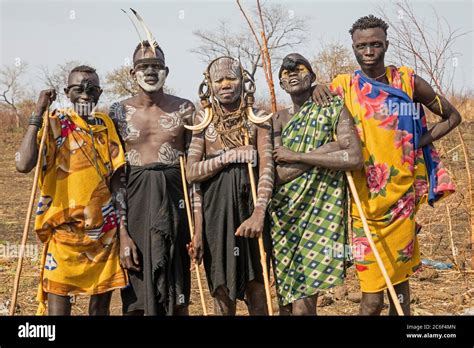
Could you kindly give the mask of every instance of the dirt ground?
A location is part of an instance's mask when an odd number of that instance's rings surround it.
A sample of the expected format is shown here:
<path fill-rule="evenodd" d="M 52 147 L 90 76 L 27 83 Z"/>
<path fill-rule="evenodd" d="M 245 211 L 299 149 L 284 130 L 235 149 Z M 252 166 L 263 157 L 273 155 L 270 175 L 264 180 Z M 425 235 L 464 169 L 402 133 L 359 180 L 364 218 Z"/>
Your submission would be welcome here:
<path fill-rule="evenodd" d="M 412 292 L 412 314 L 417 315 L 459 315 L 474 310 L 473 272 L 470 267 L 471 256 L 469 198 L 464 158 L 458 136 L 454 133 L 437 145 L 443 159 L 454 175 L 458 189 L 456 193 L 433 208 L 424 205 L 416 219 L 424 226 L 419 235 L 422 258 L 439 261 L 457 263 L 457 268 L 450 270 L 436 270 L 425 266 L 410 280 Z M 1 197 L 0 212 L 0 288 L 0 315 L 7 315 L 11 296 L 17 261 L 16 257 L 10 252 L 6 252 L 20 243 L 33 177 L 33 173 L 26 175 L 15 172 L 14 164 L 15 152 L 21 140 L 22 132 L 8 132 L 0 131 L 0 193 Z M 345 285 L 322 293 L 318 302 L 318 315 L 357 315 L 360 295 L 355 269 L 350 267 Z M 38 306 L 35 299 L 38 281 L 39 267 L 39 259 L 28 257 L 24 262 L 18 298 L 17 314 L 34 315 Z M 473 159 L 474 129 L 474 121 L 462 123 L 461 130 Z M 190 311 L 191 315 L 203 315 L 200 301 L 196 278 L 193 283 Z M 73 308 L 73 315 L 87 315 L 88 302 L 87 298 L 77 298 L 76 304 Z M 110 313 L 116 315 L 121 315 L 120 293 L 114 291 Z M 40 254 L 41 248 L 30 228 L 29 241 L 34 251 Z M 212 304 L 204 277 L 204 272 L 201 267 L 201 274 L 206 293 L 208 313 L 212 313 Z M 238 303 L 238 315 L 248 314 L 244 303 Z M 276 310 L 277 303 L 273 286 L 273 303 Z M 451 243 L 449 228 L 451 224 L 453 244 Z M 382 313 L 387 315 L 387 305 Z M 474 168 L 474 164 L 472 160 L 469 167 Z"/>

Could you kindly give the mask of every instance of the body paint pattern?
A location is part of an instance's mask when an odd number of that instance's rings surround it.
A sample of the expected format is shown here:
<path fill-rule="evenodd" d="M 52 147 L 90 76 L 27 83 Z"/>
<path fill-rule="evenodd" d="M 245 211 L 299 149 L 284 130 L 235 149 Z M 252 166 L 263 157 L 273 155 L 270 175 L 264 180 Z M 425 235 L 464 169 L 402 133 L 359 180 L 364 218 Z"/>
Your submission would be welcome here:
<path fill-rule="evenodd" d="M 135 127 L 131 121 L 133 115 L 136 111 L 136 108 L 128 105 L 123 105 L 119 103 L 115 103 L 111 106 L 109 115 L 117 126 L 117 130 L 124 141 L 132 141 L 137 139 L 140 135 L 140 131 L 137 129 Z"/>
<path fill-rule="evenodd" d="M 158 152 L 158 162 L 166 164 L 175 164 L 179 162 L 179 156 L 183 154 L 183 152 L 178 150 L 174 148 L 168 143 L 166 142 L 167 143 L 163 143 Z"/>
<path fill-rule="evenodd" d="M 257 191 L 257 201 L 255 204 L 255 209 L 261 209 L 265 211 L 272 195 L 273 190 L 274 178 L 273 144 L 272 139 L 272 127 L 270 123 L 267 122 L 261 125 L 260 125 L 257 131 L 262 133 L 259 137 L 264 139 L 257 139 L 260 170 Z"/>
<path fill-rule="evenodd" d="M 142 162 L 141 161 L 141 156 L 139 152 L 135 149 L 131 149 L 131 150 L 125 153 L 125 156 L 127 161 L 130 165 L 141 166 Z"/>
<path fill-rule="evenodd" d="M 167 113 L 163 115 L 160 116 L 159 121 L 160 126 L 165 130 L 171 131 L 183 125 L 183 122 L 179 112 L 174 112 L 172 113 Z"/>
<path fill-rule="evenodd" d="M 205 133 L 205 137 L 209 142 L 214 143 L 217 139 L 217 132 L 215 128 L 214 123 L 211 122 L 207 128 L 206 129 Z"/>

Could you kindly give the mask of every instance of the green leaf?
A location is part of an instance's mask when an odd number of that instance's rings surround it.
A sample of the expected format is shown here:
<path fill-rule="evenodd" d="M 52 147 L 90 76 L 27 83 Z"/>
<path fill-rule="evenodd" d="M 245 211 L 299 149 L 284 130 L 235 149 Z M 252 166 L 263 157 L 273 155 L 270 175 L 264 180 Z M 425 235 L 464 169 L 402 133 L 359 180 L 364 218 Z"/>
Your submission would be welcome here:
<path fill-rule="evenodd" d="M 367 165 L 374 165 L 374 156 L 372 155 L 370 155 L 367 162 L 365 162 L 369 164 Z"/>
<path fill-rule="evenodd" d="M 400 172 L 392 165 L 390 169 L 390 176 L 395 176 Z"/>
<path fill-rule="evenodd" d="M 401 262 L 405 263 L 411 260 L 409 259 L 411 258 L 404 256 L 399 256 L 401 257 L 397 258 L 396 262 L 402 261 Z"/>
<path fill-rule="evenodd" d="M 364 260 L 362 261 L 357 261 L 354 263 L 362 265 L 367 265 L 375 263 L 375 261 L 368 261 Z"/>

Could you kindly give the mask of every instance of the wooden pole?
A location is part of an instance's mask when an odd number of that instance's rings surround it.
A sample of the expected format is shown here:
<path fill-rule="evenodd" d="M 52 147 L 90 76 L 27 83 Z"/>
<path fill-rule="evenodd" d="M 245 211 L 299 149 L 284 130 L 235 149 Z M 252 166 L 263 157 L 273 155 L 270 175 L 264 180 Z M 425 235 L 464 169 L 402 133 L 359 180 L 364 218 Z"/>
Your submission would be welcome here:
<path fill-rule="evenodd" d="M 191 212 L 190 205 L 187 188 L 187 184 L 185 176 L 185 169 L 183 156 L 180 156 L 181 178 L 182 178 L 183 192 L 185 200 L 186 209 L 188 221 L 190 236 L 192 242 L 194 235 L 194 226 L 192 217 Z M 206 305 L 200 274 L 199 265 L 196 264 L 194 268 L 196 273 L 201 302 L 204 316 L 208 316 Z"/>
<path fill-rule="evenodd" d="M 258 238 L 259 251 L 260 255 L 260 261 L 263 272 L 265 290 L 267 303 L 267 307 L 269 315 L 273 316 L 274 315 L 271 296 L 269 278 L 266 260 L 266 255 L 264 247 L 263 238 L 263 233 Z M 257 201 L 257 194 L 256 183 L 253 170 L 251 163 L 247 163 L 251 187 L 254 208 Z M 249 137 L 248 132 L 245 132 L 245 136 L 244 141 L 245 141 L 245 145 L 249 145 Z"/>
<path fill-rule="evenodd" d="M 24 251 L 28 238 L 28 232 L 34 203 L 35 199 L 40 170 L 41 171 L 42 167 L 42 157 L 44 146 L 49 130 L 49 104 L 43 116 L 44 122 L 43 131 L 38 152 L 38 156 L 37 163 L 35 169 L 34 178 L 32 187 L 30 197 L 27 213 L 25 220 L 19 255 L 15 277 L 13 287 L 13 291 L 11 300 L 10 313 L 12 317 L 15 313 L 19 284 L 22 268 L 24 255 Z"/>
<path fill-rule="evenodd" d="M 247 15 L 245 11 L 241 5 L 239 0 L 236 0 L 240 10 L 247 22 L 249 27 L 260 50 L 262 59 L 264 73 L 266 78 L 271 98 L 272 112 L 277 113 L 277 106 L 271 67 L 271 60 L 269 55 L 267 39 L 265 33 L 265 29 L 261 9 L 260 2 L 257 0 L 258 9 L 262 27 L 261 34 L 263 45 L 260 42 L 251 20 Z M 263 271 L 266 296 L 269 315 L 274 315 L 272 304 L 267 265 L 266 264 L 266 254 L 264 249 L 263 238 L 261 235 L 258 239 L 260 255 L 261 255 L 261 263 Z M 254 174 L 251 163 L 248 163 L 249 174 L 252 190 L 252 194 L 254 205 L 257 203 L 257 192 Z M 245 142 L 247 146 L 249 142 L 248 132 L 245 135 Z"/>
<path fill-rule="evenodd" d="M 273 78 L 271 60 L 268 47 L 268 41 L 267 39 L 265 25 L 261 8 L 260 0 L 257 0 L 257 6 L 262 28 L 261 32 L 262 42 L 261 50 L 262 52 L 262 58 L 264 65 L 264 70 L 266 70 L 266 77 L 271 99 L 272 111 L 275 114 L 277 111 L 277 105 Z"/>
<path fill-rule="evenodd" d="M 261 32 L 262 42 L 261 44 L 257 35 L 250 17 L 248 17 L 239 0 L 236 0 L 238 6 L 241 12 L 246 20 L 248 25 L 255 40 L 260 50 L 262 59 L 263 68 L 265 76 L 269 90 L 271 99 L 272 110 L 273 114 L 277 112 L 277 106 L 272 73 L 271 64 L 271 59 L 269 54 L 267 38 L 265 33 L 265 29 L 261 7 L 260 3 L 261 2 L 257 1 L 257 6 L 260 18 L 262 28 Z"/>

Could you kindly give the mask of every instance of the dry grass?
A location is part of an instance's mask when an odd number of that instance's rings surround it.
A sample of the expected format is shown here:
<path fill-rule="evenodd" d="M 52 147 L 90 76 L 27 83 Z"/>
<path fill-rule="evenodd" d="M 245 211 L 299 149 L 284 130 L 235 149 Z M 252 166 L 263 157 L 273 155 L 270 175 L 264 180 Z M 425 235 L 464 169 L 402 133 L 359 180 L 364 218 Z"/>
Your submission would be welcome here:
<path fill-rule="evenodd" d="M 431 271 L 426 268 L 411 279 L 413 313 L 419 315 L 442 314 L 460 314 L 467 309 L 474 307 L 473 272 L 469 270 L 471 256 L 470 233 L 470 215 L 469 198 L 467 194 L 465 163 L 455 132 L 442 140 L 445 151 L 441 153 L 443 160 L 452 169 L 458 189 L 456 193 L 446 200 L 451 214 L 453 242 L 457 252 L 456 256 L 461 271 L 454 270 L 446 271 Z M 0 244 L 16 244 L 20 241 L 33 174 L 23 175 L 16 172 L 14 166 L 14 154 L 21 140 L 22 132 L 0 131 L 0 190 L 2 197 L 0 208 Z M 416 218 L 424 227 L 419 235 L 422 257 L 442 261 L 453 262 L 445 205 L 442 203 L 433 208 L 424 205 Z M 323 315 L 355 315 L 358 311 L 358 304 L 352 301 L 357 301 L 359 288 L 354 269 L 350 268 L 344 288 L 334 289 L 324 293 L 318 312 Z M 37 304 L 35 299 L 39 270 L 39 260 L 25 259 L 19 292 L 18 314 L 31 315 L 35 313 Z M 7 314 L 16 264 L 16 258 L 2 258 L 0 260 L 0 314 Z M 474 140 L 474 122 L 464 122 L 460 128 L 465 139 L 468 149 L 472 151 Z M 196 281 L 194 278 L 190 309 L 191 315 L 201 315 L 202 311 Z M 73 310 L 74 315 L 87 315 L 87 298 L 78 298 Z M 115 291 L 110 312 L 116 315 L 121 315 L 121 303 L 119 293 Z M 208 311 L 212 314 L 212 302 L 207 290 L 207 284 L 203 278 L 208 304 Z M 247 311 L 244 303 L 238 303 L 238 314 L 247 316 Z M 36 243 L 36 237 L 30 232 L 30 243 Z M 275 291 L 273 287 L 273 302 L 276 309 Z M 474 168 L 472 156 L 469 164 Z"/>

